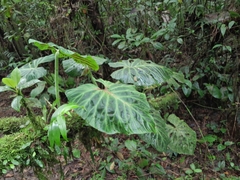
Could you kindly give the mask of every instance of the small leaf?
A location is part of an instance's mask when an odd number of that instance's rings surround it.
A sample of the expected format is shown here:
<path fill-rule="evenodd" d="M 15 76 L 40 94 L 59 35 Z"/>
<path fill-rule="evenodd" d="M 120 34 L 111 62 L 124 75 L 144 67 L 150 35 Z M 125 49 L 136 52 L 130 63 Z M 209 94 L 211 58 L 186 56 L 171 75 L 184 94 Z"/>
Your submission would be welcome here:
<path fill-rule="evenodd" d="M 21 101 L 23 97 L 22 96 L 18 96 L 14 98 L 11 104 L 11 107 L 17 111 L 20 111 L 21 105 Z"/>
<path fill-rule="evenodd" d="M 209 134 L 205 136 L 199 141 L 204 143 L 206 142 L 211 143 L 212 143 L 216 141 L 217 139 L 217 137 L 218 136 Z"/>
<path fill-rule="evenodd" d="M 123 159 L 124 161 L 124 157 L 122 153 L 121 152 L 117 152 L 116 155 L 118 158 L 118 159 L 122 161 Z"/>
<path fill-rule="evenodd" d="M 182 38 L 178 38 L 177 41 L 179 44 L 183 44 L 183 39 Z"/>
<path fill-rule="evenodd" d="M 230 146 L 234 144 L 235 143 L 231 141 L 228 141 L 224 142 L 225 147 L 226 146 Z"/>
<path fill-rule="evenodd" d="M 137 145 L 136 141 L 130 140 L 126 140 L 125 142 L 125 146 L 126 146 L 128 150 L 132 151 L 136 151 L 137 147 Z"/>
<path fill-rule="evenodd" d="M 115 164 L 113 161 L 110 165 L 109 169 L 112 170 L 114 170 Z"/>
<path fill-rule="evenodd" d="M 159 50 L 163 50 L 164 48 L 164 46 L 159 42 L 153 42 L 152 44 L 155 49 Z"/>
<path fill-rule="evenodd" d="M 35 159 L 34 160 L 39 167 L 43 168 L 44 166 L 41 160 Z"/>
<path fill-rule="evenodd" d="M 219 48 L 217 47 L 222 47 L 224 45 L 220 44 L 215 44 L 217 45 L 214 45 L 212 49 Z"/>
<path fill-rule="evenodd" d="M 10 164 L 10 168 L 13 169 L 15 168 L 15 165 L 14 164 Z"/>
<path fill-rule="evenodd" d="M 151 39 L 156 39 L 160 36 L 164 35 L 167 31 L 164 27 L 163 29 L 161 29 L 155 33 L 151 36 Z"/>
<path fill-rule="evenodd" d="M 26 80 L 28 79 L 22 78 L 19 83 L 17 87 L 20 89 L 24 89 L 30 87 L 39 82 L 41 82 L 41 81 L 37 79 L 33 79 L 29 81 Z"/>
<path fill-rule="evenodd" d="M 144 158 L 140 159 L 140 161 L 138 163 L 139 167 L 142 168 L 143 168 L 149 165 L 149 160 Z"/>
<path fill-rule="evenodd" d="M 222 95 L 221 91 L 220 90 L 216 85 L 212 84 L 213 85 L 209 84 L 205 84 L 205 85 L 207 88 L 209 92 L 214 98 L 221 99 Z"/>
<path fill-rule="evenodd" d="M 194 170 L 196 168 L 194 163 L 191 163 L 190 166 L 191 169 Z"/>
<path fill-rule="evenodd" d="M 11 91 L 13 90 L 8 86 L 0 86 L 0 92 Z"/>
<path fill-rule="evenodd" d="M 220 151 L 224 150 L 226 147 L 225 145 L 221 144 L 220 143 L 217 147 L 217 150 Z"/>
<path fill-rule="evenodd" d="M 123 38 L 121 36 L 117 34 L 114 34 L 109 37 L 113 38 Z"/>
<path fill-rule="evenodd" d="M 118 48 L 119 49 L 123 49 L 126 45 L 126 41 L 121 41 L 123 42 L 119 43 Z"/>
<path fill-rule="evenodd" d="M 202 170 L 200 169 L 194 169 L 194 173 L 202 173 Z"/>
<path fill-rule="evenodd" d="M 56 121 L 58 125 L 60 132 L 63 138 L 67 141 L 67 133 L 66 124 L 64 116 L 58 116 L 57 119 L 57 121 Z"/>
<path fill-rule="evenodd" d="M 11 75 L 11 79 L 15 81 L 16 83 L 17 84 L 18 84 L 21 78 L 21 76 L 20 72 L 18 68 L 16 68 L 12 71 Z"/>
<path fill-rule="evenodd" d="M 76 149 L 73 149 L 72 152 L 74 157 L 76 158 L 80 158 L 80 150 Z"/>
<path fill-rule="evenodd" d="M 4 160 L 3 163 L 4 167 L 8 162 L 8 160 Z"/>
<path fill-rule="evenodd" d="M 48 131 L 48 138 L 50 142 L 50 146 L 52 147 L 55 145 L 53 144 L 60 145 L 60 131 L 57 123 L 56 122 L 52 122 L 52 124 L 50 124 Z"/>
<path fill-rule="evenodd" d="M 187 87 L 184 85 L 182 86 L 182 90 L 185 96 L 188 97 L 190 96 L 192 89 Z"/>
<path fill-rule="evenodd" d="M 115 45 L 122 41 L 124 40 L 122 39 L 119 39 L 115 40 L 112 44 L 113 47 Z"/>
<path fill-rule="evenodd" d="M 190 169 L 188 169 L 184 172 L 189 175 L 193 173 L 194 172 Z"/>
<path fill-rule="evenodd" d="M 231 29 L 232 27 L 235 23 L 235 21 L 231 21 L 230 23 L 229 21 L 228 28 Z"/>
<path fill-rule="evenodd" d="M 2 81 L 4 84 L 12 88 L 16 88 L 17 84 L 17 82 L 10 78 L 3 78 Z"/>
<path fill-rule="evenodd" d="M 22 150 L 30 146 L 33 141 L 29 141 L 31 142 L 28 142 L 22 145 L 20 149 L 21 150 Z"/>
<path fill-rule="evenodd" d="M 37 85 L 37 87 L 32 90 L 30 94 L 31 97 L 35 97 L 42 93 L 45 87 L 46 82 L 38 82 Z"/>
<path fill-rule="evenodd" d="M 227 29 L 225 24 L 222 24 L 220 29 L 221 31 L 222 36 L 224 36 L 226 31 L 226 29 Z"/>
<path fill-rule="evenodd" d="M 14 159 L 11 159 L 11 163 L 17 166 L 20 164 L 19 162 Z"/>
<path fill-rule="evenodd" d="M 6 169 L 2 169 L 2 173 L 5 174 L 8 172 Z"/>

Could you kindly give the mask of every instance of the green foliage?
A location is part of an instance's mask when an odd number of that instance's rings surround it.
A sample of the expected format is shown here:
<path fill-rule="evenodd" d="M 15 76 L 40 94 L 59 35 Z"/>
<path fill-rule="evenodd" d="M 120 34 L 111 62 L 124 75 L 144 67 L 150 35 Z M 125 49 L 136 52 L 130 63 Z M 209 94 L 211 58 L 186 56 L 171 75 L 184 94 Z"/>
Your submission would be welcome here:
<path fill-rule="evenodd" d="M 76 62 L 80 64 L 86 65 L 93 69 L 93 70 L 97 71 L 99 68 L 98 64 L 95 61 L 91 56 L 82 56 L 79 54 L 70 50 L 64 48 L 53 43 L 43 43 L 39 41 L 31 39 L 30 38 L 29 43 L 33 43 L 36 46 L 41 50 L 51 50 L 54 55 L 57 51 L 58 49 L 59 53 L 59 58 L 64 58 L 66 57 L 71 58 Z"/>
<path fill-rule="evenodd" d="M 121 67 L 121 69 L 114 71 L 111 75 L 113 78 L 119 80 L 124 83 L 128 83 L 133 84 L 140 86 L 149 86 L 157 84 L 161 84 L 166 81 L 172 77 L 173 73 L 171 70 L 163 66 L 158 65 L 150 61 L 146 61 L 138 59 L 134 59 L 132 60 L 126 60 L 119 62 L 114 63 L 110 63 L 108 64 L 112 67 L 117 68 Z"/>
<path fill-rule="evenodd" d="M 157 97 L 155 98 L 151 98 L 149 99 L 149 103 L 156 109 L 166 112 L 170 107 L 174 107 L 172 108 L 177 109 L 178 107 L 179 102 L 179 98 L 178 93 L 177 95 L 174 91 L 173 93 L 169 93 L 162 96 Z"/>
<path fill-rule="evenodd" d="M 48 130 L 47 136 L 50 143 L 50 149 L 55 148 L 56 153 L 61 152 L 61 137 L 68 142 L 67 133 L 67 119 L 72 120 L 73 109 L 79 115 L 81 120 L 77 123 L 80 127 L 81 132 L 76 133 L 84 144 L 91 155 L 92 159 L 94 159 L 91 148 L 92 144 L 90 140 L 93 138 L 98 139 L 100 135 L 99 131 L 109 134 L 123 133 L 124 134 L 139 134 L 142 139 L 160 151 L 165 151 L 169 148 L 177 153 L 192 154 L 194 150 L 196 141 L 195 135 L 189 127 L 184 122 L 179 120 L 176 116 L 170 115 L 169 121 L 171 125 L 167 124 L 159 115 L 158 111 L 152 110 L 148 102 L 145 94 L 137 91 L 135 85 L 128 85 L 120 83 L 114 83 L 101 79 L 95 79 L 90 70 L 98 70 L 98 64 L 102 64 L 105 60 L 96 57 L 88 56 L 82 56 L 77 53 L 51 43 L 42 43 L 31 39 L 29 43 L 33 43 L 41 50 L 50 50 L 55 54 L 54 87 L 55 102 L 47 102 L 49 109 L 48 113 L 45 104 L 41 103 L 40 98 L 48 82 L 38 80 L 45 77 L 49 73 L 44 69 L 39 69 L 39 65 L 52 61 L 52 55 L 37 59 L 25 65 L 21 68 L 14 69 L 9 78 L 3 78 L 3 82 L 6 86 L 2 87 L 2 91 L 7 90 L 11 90 L 15 92 L 16 96 L 11 105 L 19 111 L 22 104 L 27 109 L 29 118 L 34 128 L 45 135 L 44 130 Z M 128 65 L 133 68 L 126 73 L 120 73 L 123 78 L 127 77 L 127 80 L 132 75 L 139 80 L 137 85 L 146 86 L 164 83 L 179 85 L 175 80 L 180 82 L 184 82 L 184 78 L 182 79 L 181 74 L 174 73 L 171 69 L 160 66 L 150 61 L 145 61 L 139 59 L 131 61 L 125 61 L 109 64 L 114 67 L 121 67 L 126 68 Z M 59 89 L 60 89 L 59 65 L 63 63 L 58 59 L 71 58 L 76 63 L 83 65 L 81 69 L 88 70 L 79 75 L 87 75 L 93 83 L 87 83 L 79 85 L 78 87 L 64 90 L 67 97 L 70 103 L 61 105 L 61 101 Z M 38 104 L 42 111 L 42 118 L 35 116 L 32 112 L 31 100 L 35 105 Z M 35 85 L 35 87 L 30 93 L 31 98 L 25 98 L 21 90 Z M 142 159 L 138 165 L 137 171 L 141 174 L 141 169 L 149 165 L 147 159 Z M 137 151 L 135 142 L 127 141 L 125 146 L 132 151 Z M 79 72 L 80 65 L 75 66 L 77 70 L 73 68 L 69 70 L 69 65 L 67 65 L 65 60 L 65 69 L 67 73 L 72 72 Z M 41 168 L 45 167 L 40 158 L 33 161 Z M 109 162 L 106 166 L 108 171 L 111 172 L 114 164 Z M 28 71 L 33 63 L 34 70 Z M 133 83 L 123 79 L 123 83 Z M 93 127 L 96 131 L 92 130 L 89 126 Z M 98 63 L 93 59 L 94 58 L 98 59 Z M 89 68 L 84 67 L 86 64 Z M 116 71 L 121 72 L 121 69 Z M 65 154 L 66 159 L 68 155 Z"/>
<path fill-rule="evenodd" d="M 110 134 L 120 133 L 129 134 L 141 134 L 155 131 L 154 122 L 152 117 L 149 112 L 150 112 L 150 108 L 146 99 L 145 95 L 135 90 L 133 86 L 121 84 L 116 84 L 106 81 L 100 79 L 96 81 L 100 83 L 105 87 L 102 89 L 93 84 L 85 84 L 73 89 L 66 91 L 66 95 L 71 103 L 72 102 L 84 108 L 79 108 L 75 111 L 90 125 L 100 131 Z"/>
<path fill-rule="evenodd" d="M 169 136 L 167 134 L 167 129 L 165 120 L 161 117 L 158 111 L 154 110 L 152 110 L 152 116 L 153 116 L 155 121 L 156 131 L 158 133 L 150 133 L 139 135 L 141 139 L 145 141 L 145 142 L 150 144 L 160 152 L 164 152 L 167 151 L 168 147 L 168 146 L 170 142 Z"/>
<path fill-rule="evenodd" d="M 5 134 L 10 134 L 16 132 L 17 132 L 22 128 L 26 126 L 29 122 L 29 119 L 26 117 L 17 118 L 15 117 L 7 117 L 5 118 L 1 118 L 0 125 L 0 131 L 2 135 Z"/>
<path fill-rule="evenodd" d="M 169 145 L 170 149 L 176 152 L 183 154 L 189 154 L 193 155 L 196 145 L 196 132 L 191 129 L 184 121 L 179 119 L 176 115 L 172 114 L 168 116 L 167 123 L 167 129 L 168 135 L 170 139 L 170 143 Z"/>
<path fill-rule="evenodd" d="M 55 144 L 59 146 L 60 146 L 60 134 L 67 142 L 67 132 L 65 115 L 67 114 L 68 115 L 71 117 L 71 115 L 69 112 L 69 111 L 78 107 L 77 105 L 71 104 L 65 104 L 61 106 L 53 113 L 53 114 L 51 118 L 51 123 L 49 127 L 48 128 L 48 137 L 50 142 L 50 146 L 53 147 L 54 143 Z"/>

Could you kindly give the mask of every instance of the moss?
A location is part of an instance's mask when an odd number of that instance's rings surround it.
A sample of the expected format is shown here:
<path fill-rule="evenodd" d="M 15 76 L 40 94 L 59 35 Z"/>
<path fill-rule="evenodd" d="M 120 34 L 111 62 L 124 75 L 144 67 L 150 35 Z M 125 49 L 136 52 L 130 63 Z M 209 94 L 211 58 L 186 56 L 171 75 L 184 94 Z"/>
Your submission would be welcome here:
<path fill-rule="evenodd" d="M 34 132 L 33 134 L 33 129 L 28 127 L 23 130 L 16 132 L 12 134 L 6 135 L 1 138 L 0 139 L 0 169 L 5 170 L 9 170 L 14 167 L 12 166 L 15 165 L 20 165 L 24 163 L 29 155 L 29 152 L 24 149 L 29 146 L 30 146 L 31 142 L 35 139 L 36 134 Z M 0 174 L 3 172 L 4 172 L 3 170 Z"/>
<path fill-rule="evenodd" d="M 149 102 L 154 108 L 158 110 L 162 110 L 165 111 L 171 107 L 174 107 L 172 108 L 177 109 L 178 107 L 179 99 L 178 94 L 174 93 L 170 93 L 168 94 L 164 94 L 166 95 L 155 98 L 150 99 Z"/>
<path fill-rule="evenodd" d="M 25 126 L 29 120 L 27 117 L 23 117 L 19 118 L 15 117 L 8 117 L 4 118 L 0 118 L 0 132 L 3 134 L 10 134 L 16 132 L 18 132 L 22 126 Z"/>

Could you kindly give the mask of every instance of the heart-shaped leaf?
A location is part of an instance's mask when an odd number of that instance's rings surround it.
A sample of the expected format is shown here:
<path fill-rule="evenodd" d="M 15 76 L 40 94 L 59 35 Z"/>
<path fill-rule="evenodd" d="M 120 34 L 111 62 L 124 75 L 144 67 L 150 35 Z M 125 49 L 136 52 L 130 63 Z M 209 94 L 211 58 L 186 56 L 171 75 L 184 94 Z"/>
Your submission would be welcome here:
<path fill-rule="evenodd" d="M 141 139 L 150 144 L 156 149 L 160 152 L 163 152 L 167 150 L 167 147 L 170 142 L 169 137 L 168 138 L 166 128 L 166 124 L 165 120 L 161 117 L 159 112 L 155 110 L 152 109 L 152 114 L 154 118 L 156 126 L 156 133 L 148 133 L 140 135 L 139 135 Z"/>
<path fill-rule="evenodd" d="M 54 60 L 54 54 L 50 55 L 33 60 L 33 61 L 26 64 L 20 68 L 19 69 L 21 75 L 27 79 L 27 81 L 34 79 L 38 79 L 46 75 L 47 73 L 46 69 L 42 67 L 38 67 L 40 64 L 50 62 Z"/>
<path fill-rule="evenodd" d="M 163 66 L 158 65 L 150 61 L 146 61 L 139 59 L 134 59 L 132 60 L 124 60 L 120 62 L 110 63 L 109 62 L 109 66 L 116 68 L 122 67 L 121 68 L 123 69 L 120 69 L 112 73 L 111 76 L 115 79 L 122 81 L 124 83 L 134 84 L 140 86 L 150 86 L 156 84 L 160 84 L 164 82 L 167 82 L 168 78 L 169 80 L 173 74 L 173 72 L 169 69 Z"/>
<path fill-rule="evenodd" d="M 191 155 L 194 154 L 195 146 L 196 148 L 196 143 L 197 139 L 196 138 L 196 134 L 184 121 L 179 119 L 176 115 L 172 114 L 168 117 L 167 129 L 168 135 L 170 139 L 170 143 L 169 146 L 172 151 L 182 154 L 187 154 Z"/>
<path fill-rule="evenodd" d="M 80 115 L 91 126 L 103 132 L 110 134 L 118 133 L 131 134 L 141 134 L 153 132 L 155 131 L 155 124 L 153 118 L 150 113 L 150 108 L 146 98 L 145 94 L 137 92 L 134 86 L 129 85 L 113 83 L 99 79 L 100 80 L 96 80 L 105 86 L 104 90 L 95 85 L 91 84 L 85 84 L 73 89 L 67 90 L 66 95 L 70 102 L 73 102 L 80 106 L 85 108 L 80 108 L 76 109 L 76 113 Z"/>

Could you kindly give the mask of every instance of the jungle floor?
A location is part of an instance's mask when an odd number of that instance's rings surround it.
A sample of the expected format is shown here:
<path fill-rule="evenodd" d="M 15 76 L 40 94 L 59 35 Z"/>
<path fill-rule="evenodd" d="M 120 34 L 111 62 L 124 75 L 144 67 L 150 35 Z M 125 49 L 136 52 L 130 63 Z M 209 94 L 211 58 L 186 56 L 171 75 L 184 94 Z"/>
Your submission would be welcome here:
<path fill-rule="evenodd" d="M 210 145 L 205 143 L 197 143 L 197 147 L 193 156 L 179 155 L 169 155 L 165 153 L 158 153 L 153 150 L 150 150 L 159 155 L 151 160 L 160 164 L 165 170 L 168 176 L 163 177 L 159 175 L 155 175 L 149 176 L 147 166 L 145 169 L 146 176 L 140 179 L 174 179 L 181 176 L 184 178 L 186 170 L 190 168 L 190 164 L 194 163 L 196 165 L 202 170 L 202 173 L 197 173 L 191 174 L 192 179 L 225 179 L 220 176 L 231 177 L 240 177 L 240 171 L 235 168 L 236 166 L 240 166 L 239 141 L 240 141 L 239 136 L 234 130 L 234 115 L 232 116 L 228 112 L 197 105 L 192 102 L 185 103 L 194 117 L 190 116 L 184 105 L 180 105 L 179 109 L 175 112 L 180 118 L 185 120 L 189 126 L 197 132 L 198 139 L 201 139 L 201 131 L 203 135 L 212 134 L 216 135 L 219 139 Z M 78 180 L 82 179 L 87 180 L 93 178 L 94 173 L 99 172 L 99 167 L 102 161 L 106 160 L 106 151 L 110 151 L 104 147 L 94 158 L 96 162 L 92 162 L 90 154 L 85 150 L 84 146 L 79 143 L 76 143 L 76 147 L 80 149 L 81 153 L 81 157 L 78 159 L 74 159 L 66 164 L 63 165 L 63 172 L 66 180 Z M 25 112 L 17 112 L 10 107 L 12 99 L 10 93 L 0 93 L 0 118 L 13 116 L 20 117 L 25 115 Z M 37 179 L 32 170 L 26 168 L 22 174 L 17 170 L 10 171 L 2 177 L 0 177 L 0 180 L 35 180 Z M 59 165 L 56 165 L 52 170 L 52 174 L 48 179 L 55 180 L 60 180 Z M 123 172 L 116 170 L 115 173 L 107 173 L 106 178 L 104 179 L 110 180 L 117 179 L 117 177 L 122 175 Z M 233 142 L 235 143 L 223 149 L 219 149 L 219 144 L 224 144 L 224 142 Z M 128 179 L 139 179 L 135 174 L 137 173 L 128 171 Z M 119 142 L 123 142 L 127 137 L 120 135 L 114 135 L 113 138 L 118 138 Z M 121 153 L 126 160 L 129 155 L 129 151 L 125 148 Z M 224 162 L 224 166 L 220 167 L 222 162 Z M 112 154 L 117 158 L 116 154 Z M 231 159 L 225 157 L 227 156 Z"/>

